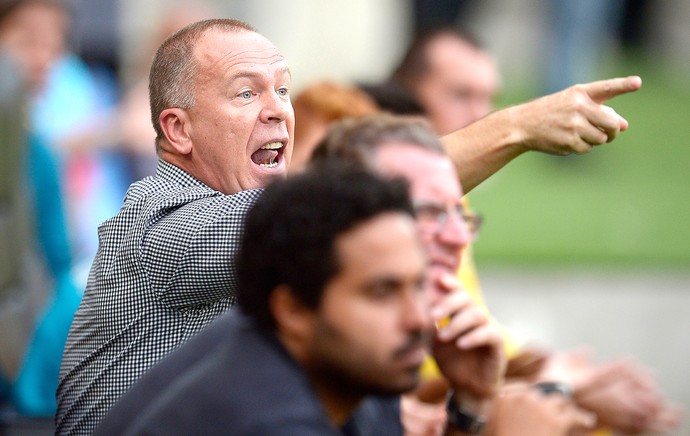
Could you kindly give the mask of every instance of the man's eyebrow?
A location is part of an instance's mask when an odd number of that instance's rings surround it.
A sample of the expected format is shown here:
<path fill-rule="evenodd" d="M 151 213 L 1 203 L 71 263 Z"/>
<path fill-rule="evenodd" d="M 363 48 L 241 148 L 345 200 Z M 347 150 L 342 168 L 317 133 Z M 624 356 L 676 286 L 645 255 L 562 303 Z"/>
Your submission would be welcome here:
<path fill-rule="evenodd" d="M 234 73 L 229 77 L 229 81 L 234 81 L 238 79 L 245 78 L 252 78 L 261 77 L 262 73 L 252 70 L 241 70 Z M 291 73 L 288 66 L 283 66 L 276 71 L 276 75 L 286 74 L 291 78 Z"/>
<path fill-rule="evenodd" d="M 282 67 L 276 72 L 282 74 L 286 74 L 291 77 L 291 73 L 290 68 L 286 65 Z"/>
<path fill-rule="evenodd" d="M 390 276 L 382 276 L 371 279 L 361 288 L 367 293 L 375 291 L 382 288 L 389 289 L 398 289 L 403 287 L 404 280 L 396 277 Z"/>

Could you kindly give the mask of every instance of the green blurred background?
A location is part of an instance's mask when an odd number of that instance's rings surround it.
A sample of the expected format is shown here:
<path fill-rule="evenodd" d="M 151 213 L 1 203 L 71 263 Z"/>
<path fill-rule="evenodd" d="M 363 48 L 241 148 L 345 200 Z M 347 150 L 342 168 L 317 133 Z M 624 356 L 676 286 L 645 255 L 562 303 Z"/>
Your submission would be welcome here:
<path fill-rule="evenodd" d="M 608 103 L 630 122 L 630 128 L 611 144 L 600 146 L 587 155 L 560 157 L 529 153 L 518 158 L 491 179 L 473 191 L 470 197 L 474 208 L 485 216 L 485 225 L 475 248 L 476 258 L 481 265 L 515 264 L 520 265 L 568 265 L 690 270 L 690 87 L 681 85 L 662 70 L 638 57 L 633 61 L 623 61 L 601 73 L 600 78 L 636 74 L 643 78 L 643 87 L 638 92 L 618 97 Z M 525 101 L 538 94 L 530 85 L 507 88 L 500 107 Z"/>

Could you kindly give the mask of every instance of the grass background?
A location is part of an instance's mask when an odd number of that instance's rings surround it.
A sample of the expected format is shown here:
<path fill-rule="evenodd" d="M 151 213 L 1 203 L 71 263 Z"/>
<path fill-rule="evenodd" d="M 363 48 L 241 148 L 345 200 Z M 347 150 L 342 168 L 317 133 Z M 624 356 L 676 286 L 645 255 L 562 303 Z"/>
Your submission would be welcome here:
<path fill-rule="evenodd" d="M 562 157 L 531 153 L 522 155 L 470 194 L 472 206 L 485 216 L 484 227 L 475 247 L 476 259 L 483 266 L 500 265 L 625 267 L 690 271 L 690 87 L 667 75 L 663 68 L 637 61 L 622 61 L 600 77 L 639 74 L 643 80 L 643 87 L 638 92 L 618 97 L 607 103 L 630 122 L 630 128 L 611 144 L 598 147 L 587 155 Z M 525 101 L 540 94 L 529 86 L 507 90 L 499 106 Z"/>
<path fill-rule="evenodd" d="M 688 349 L 690 290 L 690 80 L 684 75 L 681 81 L 666 68 L 638 57 L 631 62 L 617 60 L 615 69 L 600 73 L 603 78 L 639 73 L 644 82 L 641 91 L 614 99 L 608 104 L 629 120 L 631 127 L 612 143 L 581 156 L 557 157 L 534 153 L 522 155 L 469 194 L 474 208 L 485 215 L 485 226 L 474 248 L 480 279 L 492 314 L 519 340 L 564 350 L 585 345 L 594 351 L 595 362 L 625 356 L 651 370 L 661 392 L 685 410 L 682 426 L 674 434 L 690 435 L 690 383 L 686 375 L 690 363 Z M 539 94 L 535 86 L 507 90 L 503 104 L 519 103 Z"/>

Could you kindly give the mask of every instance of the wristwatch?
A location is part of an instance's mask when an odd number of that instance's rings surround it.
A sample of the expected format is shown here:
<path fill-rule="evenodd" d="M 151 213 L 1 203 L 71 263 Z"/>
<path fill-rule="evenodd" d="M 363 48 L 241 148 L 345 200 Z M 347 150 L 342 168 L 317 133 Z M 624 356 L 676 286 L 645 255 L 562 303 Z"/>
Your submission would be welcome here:
<path fill-rule="evenodd" d="M 484 428 L 486 421 L 485 417 L 481 415 L 476 415 L 461 408 L 458 405 L 454 395 L 450 395 L 447 403 L 448 423 L 463 433 L 477 435 L 481 433 Z"/>
<path fill-rule="evenodd" d="M 552 382 L 542 381 L 544 382 L 539 382 L 534 385 L 539 391 L 546 395 L 553 394 L 559 394 L 567 398 L 571 398 L 573 393 L 572 386 L 566 383 L 562 382 Z"/>

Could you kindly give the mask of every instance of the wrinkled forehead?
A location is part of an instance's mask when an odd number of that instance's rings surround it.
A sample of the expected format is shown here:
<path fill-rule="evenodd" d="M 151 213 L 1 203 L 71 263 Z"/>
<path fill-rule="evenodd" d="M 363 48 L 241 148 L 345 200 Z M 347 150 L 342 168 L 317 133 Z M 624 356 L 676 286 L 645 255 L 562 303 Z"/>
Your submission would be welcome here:
<path fill-rule="evenodd" d="M 429 48 L 428 55 L 430 71 L 437 75 L 450 77 L 455 81 L 464 81 L 470 83 L 484 83 L 495 93 L 500 83 L 500 76 L 497 64 L 490 54 L 480 48 L 474 47 L 459 39 L 448 36 L 444 36 L 433 42 Z"/>
<path fill-rule="evenodd" d="M 277 66 L 283 68 L 287 66 L 286 60 L 278 48 L 265 37 L 255 32 L 243 29 L 237 30 L 209 29 L 201 37 L 195 49 L 195 55 L 200 64 L 209 67 L 220 67 L 226 69 L 238 66 Z"/>

